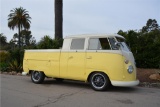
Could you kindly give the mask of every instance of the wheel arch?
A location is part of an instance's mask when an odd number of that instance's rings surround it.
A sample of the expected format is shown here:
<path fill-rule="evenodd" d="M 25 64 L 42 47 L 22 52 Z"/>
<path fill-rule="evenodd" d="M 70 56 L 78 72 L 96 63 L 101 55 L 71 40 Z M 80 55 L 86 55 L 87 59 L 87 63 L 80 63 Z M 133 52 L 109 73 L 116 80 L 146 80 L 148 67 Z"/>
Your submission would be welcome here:
<path fill-rule="evenodd" d="M 108 74 L 103 71 L 92 71 L 88 76 L 87 78 L 87 82 L 89 82 L 89 80 L 92 74 L 97 73 L 104 73 L 108 78 L 110 82 L 110 79 L 108 75 Z"/>
<path fill-rule="evenodd" d="M 35 70 L 29 70 L 29 74 L 30 74 Z"/>
<path fill-rule="evenodd" d="M 37 71 L 39 70 L 29 70 L 29 74 L 30 74 L 34 71 Z M 39 71 L 40 72 L 44 73 L 45 77 L 46 76 L 44 72 L 45 71 Z"/>

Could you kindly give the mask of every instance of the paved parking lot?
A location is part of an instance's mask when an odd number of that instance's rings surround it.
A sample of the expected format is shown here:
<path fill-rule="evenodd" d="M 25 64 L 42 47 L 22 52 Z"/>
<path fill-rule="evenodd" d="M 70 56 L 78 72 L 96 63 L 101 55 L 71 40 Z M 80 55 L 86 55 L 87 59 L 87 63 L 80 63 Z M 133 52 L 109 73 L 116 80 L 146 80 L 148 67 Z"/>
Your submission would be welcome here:
<path fill-rule="evenodd" d="M 107 91 L 103 92 L 99 92 L 95 91 L 90 88 L 89 84 L 81 83 L 82 82 L 65 81 L 61 83 L 59 83 L 56 81 L 52 79 L 46 79 L 44 83 L 45 84 L 35 84 L 31 82 L 30 77 L 26 76 L 20 76 L 4 75 L 0 75 L 1 79 L 1 87 L 0 85 L 1 93 L 1 100 L 0 98 L 1 107 L 159 107 L 160 105 L 160 89 L 152 88 L 146 88 L 138 87 L 130 88 L 114 87 Z"/>

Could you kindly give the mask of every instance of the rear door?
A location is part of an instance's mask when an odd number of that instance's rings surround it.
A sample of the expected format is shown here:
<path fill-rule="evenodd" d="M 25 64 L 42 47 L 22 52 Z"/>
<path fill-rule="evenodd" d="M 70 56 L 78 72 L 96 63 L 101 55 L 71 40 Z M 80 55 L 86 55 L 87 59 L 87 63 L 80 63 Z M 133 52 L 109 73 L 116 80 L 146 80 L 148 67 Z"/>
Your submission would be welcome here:
<path fill-rule="evenodd" d="M 83 80 L 85 72 L 85 62 L 86 64 L 85 59 L 85 38 L 75 38 L 77 39 L 72 39 L 70 50 L 68 54 L 68 63 L 67 76 L 71 79 L 79 80 Z"/>

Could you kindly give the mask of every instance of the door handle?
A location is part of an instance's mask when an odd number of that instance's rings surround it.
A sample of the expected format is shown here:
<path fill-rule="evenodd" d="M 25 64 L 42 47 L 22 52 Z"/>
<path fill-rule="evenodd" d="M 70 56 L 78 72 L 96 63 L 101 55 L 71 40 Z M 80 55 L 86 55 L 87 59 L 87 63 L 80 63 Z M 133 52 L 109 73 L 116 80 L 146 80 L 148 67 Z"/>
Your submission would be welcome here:
<path fill-rule="evenodd" d="M 93 59 L 91 58 L 93 57 L 90 56 L 86 57 L 86 59 Z"/>
<path fill-rule="evenodd" d="M 69 59 L 73 58 L 73 56 L 70 56 Z"/>

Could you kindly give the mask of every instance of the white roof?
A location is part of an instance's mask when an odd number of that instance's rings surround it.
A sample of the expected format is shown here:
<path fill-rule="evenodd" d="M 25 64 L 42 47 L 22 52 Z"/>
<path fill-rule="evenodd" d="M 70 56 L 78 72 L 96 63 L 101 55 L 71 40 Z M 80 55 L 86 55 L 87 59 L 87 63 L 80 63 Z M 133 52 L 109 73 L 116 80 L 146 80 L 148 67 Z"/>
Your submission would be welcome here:
<path fill-rule="evenodd" d="M 116 37 L 125 38 L 123 36 L 116 34 L 83 34 L 81 35 L 76 35 L 66 36 L 65 39 L 70 38 L 84 38 L 97 37 L 95 38 L 100 37 Z"/>

